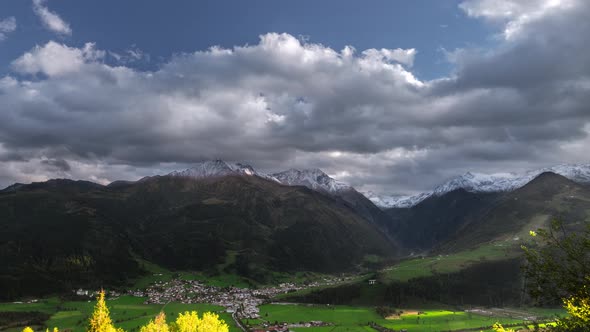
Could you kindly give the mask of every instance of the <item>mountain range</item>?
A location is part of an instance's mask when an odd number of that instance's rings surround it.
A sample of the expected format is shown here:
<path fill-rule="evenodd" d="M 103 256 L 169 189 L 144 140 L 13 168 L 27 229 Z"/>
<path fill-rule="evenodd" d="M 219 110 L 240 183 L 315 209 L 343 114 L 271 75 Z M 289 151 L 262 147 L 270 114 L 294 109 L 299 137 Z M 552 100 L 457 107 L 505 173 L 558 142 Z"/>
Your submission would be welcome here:
<path fill-rule="evenodd" d="M 150 262 L 174 270 L 200 270 L 210 274 L 223 273 L 236 274 L 256 282 L 272 282 L 274 272 L 313 271 L 329 273 L 357 270 L 376 257 L 383 261 L 402 258 L 412 252 L 456 252 L 501 239 L 507 241 L 518 237 L 525 230 L 545 226 L 551 218 L 561 218 L 574 230 L 580 222 L 590 221 L 590 167 L 586 165 L 564 165 L 519 175 L 504 176 L 469 173 L 444 183 L 411 204 L 389 208 L 379 207 L 353 187 L 338 181 L 318 169 L 290 170 L 268 174 L 259 172 L 249 165 L 215 160 L 199 163 L 188 169 L 134 181 L 117 181 L 105 186 L 91 182 L 60 179 L 28 184 L 14 184 L 0 191 L 0 261 L 0 294 L 7 298 L 63 291 L 78 287 L 96 287 L 104 285 L 126 285 L 145 273 L 141 262 Z"/>
<path fill-rule="evenodd" d="M 249 171 L 248 167 L 214 161 L 205 163 L 189 170 L 162 176 L 147 177 L 135 182 L 116 182 L 107 186 L 88 182 L 61 179 L 29 184 L 17 184 L 0 191 L 0 268 L 0 297 L 7 298 L 67 291 L 77 287 L 124 286 L 145 273 L 139 262 L 147 261 L 174 270 L 197 270 L 212 274 L 222 273 L 235 274 L 259 283 L 272 282 L 274 272 L 314 271 L 328 273 L 357 270 L 368 257 L 390 257 L 398 255 L 400 250 L 381 225 L 360 215 L 348 201 L 301 186 L 289 186 Z M 375 213 L 386 219 L 384 211 L 375 208 Z M 358 194 L 369 205 L 369 200 Z"/>
<path fill-rule="evenodd" d="M 522 187 L 538 176 L 543 173 L 549 172 L 561 175 L 577 183 L 590 183 L 590 164 L 567 165 L 566 164 L 529 171 L 523 174 L 511 173 L 486 174 L 482 173 L 469 172 L 451 179 L 434 188 L 433 190 L 410 196 L 403 196 L 395 195 L 391 196 L 374 194 L 371 191 L 364 194 L 378 206 L 384 208 L 408 208 L 414 206 L 419 203 L 432 196 L 440 196 L 458 189 L 463 189 L 469 192 L 478 193 L 487 193 L 508 192 Z"/>
<path fill-rule="evenodd" d="M 266 174 L 255 171 L 252 167 L 236 164 L 223 167 L 224 163 L 216 160 L 215 164 L 221 169 L 232 169 L 235 174 L 246 174 L 272 180 L 287 186 L 302 186 L 327 195 L 343 203 L 360 216 L 374 224 L 381 231 L 399 248 L 405 248 L 399 252 L 439 250 L 445 248 L 465 249 L 486 241 L 491 241 L 495 236 L 518 233 L 519 229 L 514 229 L 514 225 L 521 227 L 528 225 L 543 226 L 551 218 L 559 217 L 571 222 L 586 219 L 584 211 L 589 203 L 584 200 L 569 200 L 560 203 L 565 209 L 558 207 L 558 203 L 546 204 L 554 197 L 564 196 L 563 192 L 569 192 L 575 187 L 581 192 L 585 192 L 586 185 L 590 184 L 590 164 L 560 165 L 529 171 L 523 174 L 511 173 L 488 174 L 469 172 L 451 179 L 436 187 L 431 191 L 408 197 L 386 199 L 365 193 L 360 193 L 351 186 L 332 178 L 319 169 L 288 170 L 276 173 Z M 204 176 L 200 169 L 207 168 L 200 164 L 193 168 L 179 173 L 199 177 Z M 522 192 L 542 192 L 551 197 L 525 195 L 525 199 L 518 200 Z M 517 217 L 514 213 L 528 206 L 531 208 Z M 551 182 L 554 186 L 549 193 L 546 189 L 546 182 Z M 501 218 L 493 217 L 494 211 L 500 211 Z"/>

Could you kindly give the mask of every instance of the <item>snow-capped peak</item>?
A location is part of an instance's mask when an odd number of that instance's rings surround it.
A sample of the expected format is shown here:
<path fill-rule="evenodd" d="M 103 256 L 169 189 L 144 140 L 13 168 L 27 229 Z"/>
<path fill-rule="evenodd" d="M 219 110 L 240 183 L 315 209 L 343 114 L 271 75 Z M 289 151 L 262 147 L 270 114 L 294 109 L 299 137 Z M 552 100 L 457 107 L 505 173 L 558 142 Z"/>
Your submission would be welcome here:
<path fill-rule="evenodd" d="M 211 160 L 197 163 L 191 168 L 179 171 L 175 171 L 168 174 L 170 176 L 188 177 L 197 178 L 219 177 L 231 175 L 238 175 L 257 176 L 268 179 L 277 180 L 265 174 L 259 173 L 250 165 L 239 163 L 229 163 L 222 160 Z"/>
<path fill-rule="evenodd" d="M 413 206 L 433 195 L 440 196 L 446 193 L 459 189 L 464 189 L 470 192 L 503 192 L 512 191 L 522 187 L 542 173 L 547 172 L 552 172 L 563 176 L 575 182 L 582 183 L 590 183 L 590 164 L 567 165 L 566 164 L 529 171 L 523 174 L 511 173 L 503 173 L 489 174 L 469 172 L 451 179 L 448 181 L 438 186 L 432 191 L 410 196 L 381 196 L 370 193 L 364 194 L 378 206 L 386 208 L 405 208 Z"/>
<path fill-rule="evenodd" d="M 271 175 L 284 185 L 295 186 L 305 186 L 311 189 L 333 193 L 352 189 L 352 187 L 334 179 L 329 176 L 321 170 L 316 168 L 311 169 L 304 169 L 300 170 L 296 169 L 290 169 L 285 171 L 272 174 Z"/>
<path fill-rule="evenodd" d="M 211 160 L 197 163 L 192 167 L 184 170 L 171 172 L 168 176 L 199 178 L 220 177 L 232 175 L 237 175 L 256 176 L 290 186 L 305 186 L 311 189 L 331 193 L 335 193 L 352 189 L 352 187 L 336 180 L 332 178 L 318 168 L 297 170 L 298 169 L 291 169 L 273 174 L 267 174 L 256 171 L 252 166 L 240 163 L 231 163 L 221 160 Z"/>
<path fill-rule="evenodd" d="M 488 174 L 468 172 L 460 176 L 454 178 L 435 188 L 433 192 L 435 195 L 439 196 L 454 190 L 461 189 L 472 192 L 493 192 L 510 191 L 523 186 L 533 178 L 523 177 L 513 173 L 493 174 Z"/>
<path fill-rule="evenodd" d="M 432 192 L 421 193 L 416 195 L 411 196 L 397 195 L 393 196 L 381 195 L 369 191 L 367 192 L 362 192 L 363 195 L 373 202 L 376 206 L 384 208 L 408 208 L 413 206 L 424 200 L 432 195 Z"/>

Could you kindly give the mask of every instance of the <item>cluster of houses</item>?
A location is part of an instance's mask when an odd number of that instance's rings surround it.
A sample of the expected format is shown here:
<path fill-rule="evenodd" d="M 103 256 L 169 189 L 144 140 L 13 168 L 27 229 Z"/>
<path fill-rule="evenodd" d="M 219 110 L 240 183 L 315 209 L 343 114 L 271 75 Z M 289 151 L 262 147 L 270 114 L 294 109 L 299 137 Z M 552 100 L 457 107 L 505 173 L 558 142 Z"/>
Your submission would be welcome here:
<path fill-rule="evenodd" d="M 93 298 L 97 297 L 99 293 L 99 291 L 97 290 L 93 290 L 83 289 L 82 288 L 72 291 L 78 296 Z M 113 299 L 117 298 L 122 295 L 122 294 L 116 291 L 111 290 L 106 292 L 109 297 L 109 299 Z"/>
<path fill-rule="evenodd" d="M 168 282 L 158 282 L 148 288 L 143 295 L 147 296 L 146 303 L 157 303 L 161 304 L 169 302 L 194 303 L 207 303 L 225 307 L 227 312 L 234 313 L 240 318 L 254 319 L 260 317 L 258 306 L 262 304 L 278 294 L 287 292 L 297 287 L 292 284 L 283 284 L 282 286 L 260 289 L 250 289 L 231 287 L 222 288 L 206 285 L 198 281 L 192 280 L 182 280 L 176 279 Z"/>
<path fill-rule="evenodd" d="M 292 283 L 282 283 L 276 286 L 254 289 L 230 287 L 216 287 L 206 285 L 199 281 L 193 280 L 185 280 L 175 279 L 171 281 L 163 282 L 157 282 L 149 287 L 144 291 L 135 290 L 128 293 L 130 295 L 142 297 L 147 297 L 146 303 L 155 303 L 162 304 L 170 302 L 193 303 L 206 303 L 213 304 L 225 307 L 227 312 L 231 313 L 235 313 L 238 318 L 243 319 L 253 319 L 260 318 L 258 306 L 269 301 L 278 295 L 301 290 L 306 288 L 332 285 L 348 281 L 348 278 L 325 278 L 322 280 L 309 283 L 305 285 L 300 285 Z"/>
<path fill-rule="evenodd" d="M 167 282 L 159 281 L 154 283 L 144 290 L 129 290 L 125 295 L 146 298 L 145 304 L 165 304 L 170 302 L 191 303 L 207 303 L 222 306 L 236 319 L 261 319 L 258 306 L 269 302 L 278 295 L 298 291 L 303 289 L 334 285 L 349 281 L 352 277 L 332 277 L 304 284 L 284 283 L 274 286 L 255 289 L 230 287 L 218 287 L 206 285 L 200 281 L 175 279 Z M 331 324 L 318 321 L 302 322 L 296 324 L 278 323 L 273 324 L 267 323 L 255 327 L 252 331 L 266 331 L 287 332 L 290 328 L 327 326 Z M 99 291 L 78 289 L 73 292 L 79 296 L 95 297 Z M 111 291 L 107 294 L 114 299 L 122 294 Z"/>

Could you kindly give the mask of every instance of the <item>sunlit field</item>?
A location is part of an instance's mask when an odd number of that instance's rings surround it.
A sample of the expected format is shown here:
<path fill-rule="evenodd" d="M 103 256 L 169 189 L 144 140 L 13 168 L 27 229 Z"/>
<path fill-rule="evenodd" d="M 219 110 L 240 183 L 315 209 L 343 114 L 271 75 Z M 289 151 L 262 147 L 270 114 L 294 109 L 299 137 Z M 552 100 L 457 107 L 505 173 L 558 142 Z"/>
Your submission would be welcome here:
<path fill-rule="evenodd" d="M 197 304 L 169 303 L 165 305 L 153 304 L 143 304 L 146 298 L 123 296 L 106 302 L 110 309 L 111 317 L 116 327 L 120 327 L 127 331 L 135 331 L 152 319 L 163 309 L 169 322 L 174 320 L 180 312 L 196 310 L 199 314 L 207 311 L 216 312 L 230 327 L 230 331 L 241 331 L 235 324 L 230 314 L 225 312 L 224 307 L 206 304 Z M 86 331 L 88 320 L 93 310 L 95 303 L 94 299 L 88 302 L 80 301 L 72 301 L 62 302 L 55 298 L 51 298 L 37 303 L 25 303 L 21 304 L 5 303 L 0 303 L 0 312 L 13 311 L 39 311 L 52 314 L 50 318 L 45 324 L 48 328 L 57 327 L 62 331 L 68 329 L 74 332 L 82 332 Z M 12 331 L 20 331 L 23 327 L 12 327 Z"/>

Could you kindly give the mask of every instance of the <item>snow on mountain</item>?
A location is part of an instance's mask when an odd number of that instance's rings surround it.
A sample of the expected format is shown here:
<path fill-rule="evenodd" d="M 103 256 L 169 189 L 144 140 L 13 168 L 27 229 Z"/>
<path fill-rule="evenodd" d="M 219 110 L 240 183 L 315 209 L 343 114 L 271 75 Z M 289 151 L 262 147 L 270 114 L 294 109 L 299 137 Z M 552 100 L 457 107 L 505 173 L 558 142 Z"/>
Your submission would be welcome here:
<path fill-rule="evenodd" d="M 305 186 L 311 189 L 330 193 L 334 193 L 354 189 L 350 186 L 332 178 L 318 168 L 314 169 L 302 169 L 304 170 L 291 169 L 281 172 L 271 174 L 271 176 L 277 179 L 281 183 L 285 185 L 293 186 L 297 185 L 301 186 Z"/>
<path fill-rule="evenodd" d="M 180 171 L 175 171 L 168 174 L 168 176 L 190 177 L 195 178 L 219 177 L 231 175 L 238 175 L 257 176 L 276 181 L 276 179 L 266 174 L 255 171 L 252 166 L 240 163 L 229 163 L 222 160 L 212 160 L 208 161 L 204 161 L 196 164 L 191 168 Z"/>
<path fill-rule="evenodd" d="M 432 195 L 440 196 L 444 194 L 461 188 L 471 192 L 499 192 L 512 191 L 522 187 L 542 173 L 547 172 L 552 172 L 563 176 L 575 182 L 582 183 L 590 183 L 590 164 L 567 165 L 566 164 L 529 171 L 523 174 L 509 173 L 485 174 L 468 172 L 460 176 L 455 177 L 444 183 L 436 187 L 433 191 L 427 192 L 412 196 L 381 196 L 366 192 L 366 196 L 378 206 L 385 208 L 406 208 L 414 206 Z"/>
<path fill-rule="evenodd" d="M 229 163 L 222 160 L 212 160 L 198 163 L 192 167 L 184 170 L 171 172 L 167 176 L 174 176 L 198 178 L 217 177 L 232 175 L 239 175 L 256 176 L 278 182 L 285 185 L 292 186 L 305 186 L 311 189 L 330 193 L 334 193 L 354 189 L 350 186 L 332 178 L 319 169 L 301 169 L 303 170 L 291 169 L 285 171 L 272 174 L 267 174 L 259 172 L 249 165 L 238 163 Z"/>
<path fill-rule="evenodd" d="M 530 171 L 523 174 L 507 173 L 486 174 L 482 173 L 469 172 L 451 179 L 430 191 L 410 196 L 394 196 L 380 195 L 370 192 L 362 193 L 376 205 L 383 208 L 409 208 L 434 195 L 439 196 L 461 188 L 471 192 L 500 192 L 511 191 L 522 187 L 542 173 L 551 172 L 561 175 L 573 181 L 581 183 L 590 183 L 590 164 L 568 165 L 567 164 Z M 239 175 L 256 176 L 278 182 L 285 185 L 294 186 L 305 186 L 311 189 L 332 194 L 354 189 L 353 187 L 332 178 L 319 169 L 292 169 L 272 174 L 267 174 L 259 172 L 249 165 L 238 163 L 230 163 L 220 160 L 214 160 L 201 162 L 186 170 L 170 172 L 168 176 L 180 176 L 197 178 L 216 177 L 231 175 Z"/>
<path fill-rule="evenodd" d="M 389 208 L 393 207 L 402 208 L 408 208 L 413 206 L 432 195 L 432 192 L 422 193 L 412 196 L 402 196 L 404 195 L 395 196 L 379 195 L 369 191 L 370 192 L 362 192 L 363 195 L 373 202 L 376 206 L 384 208 Z"/>

